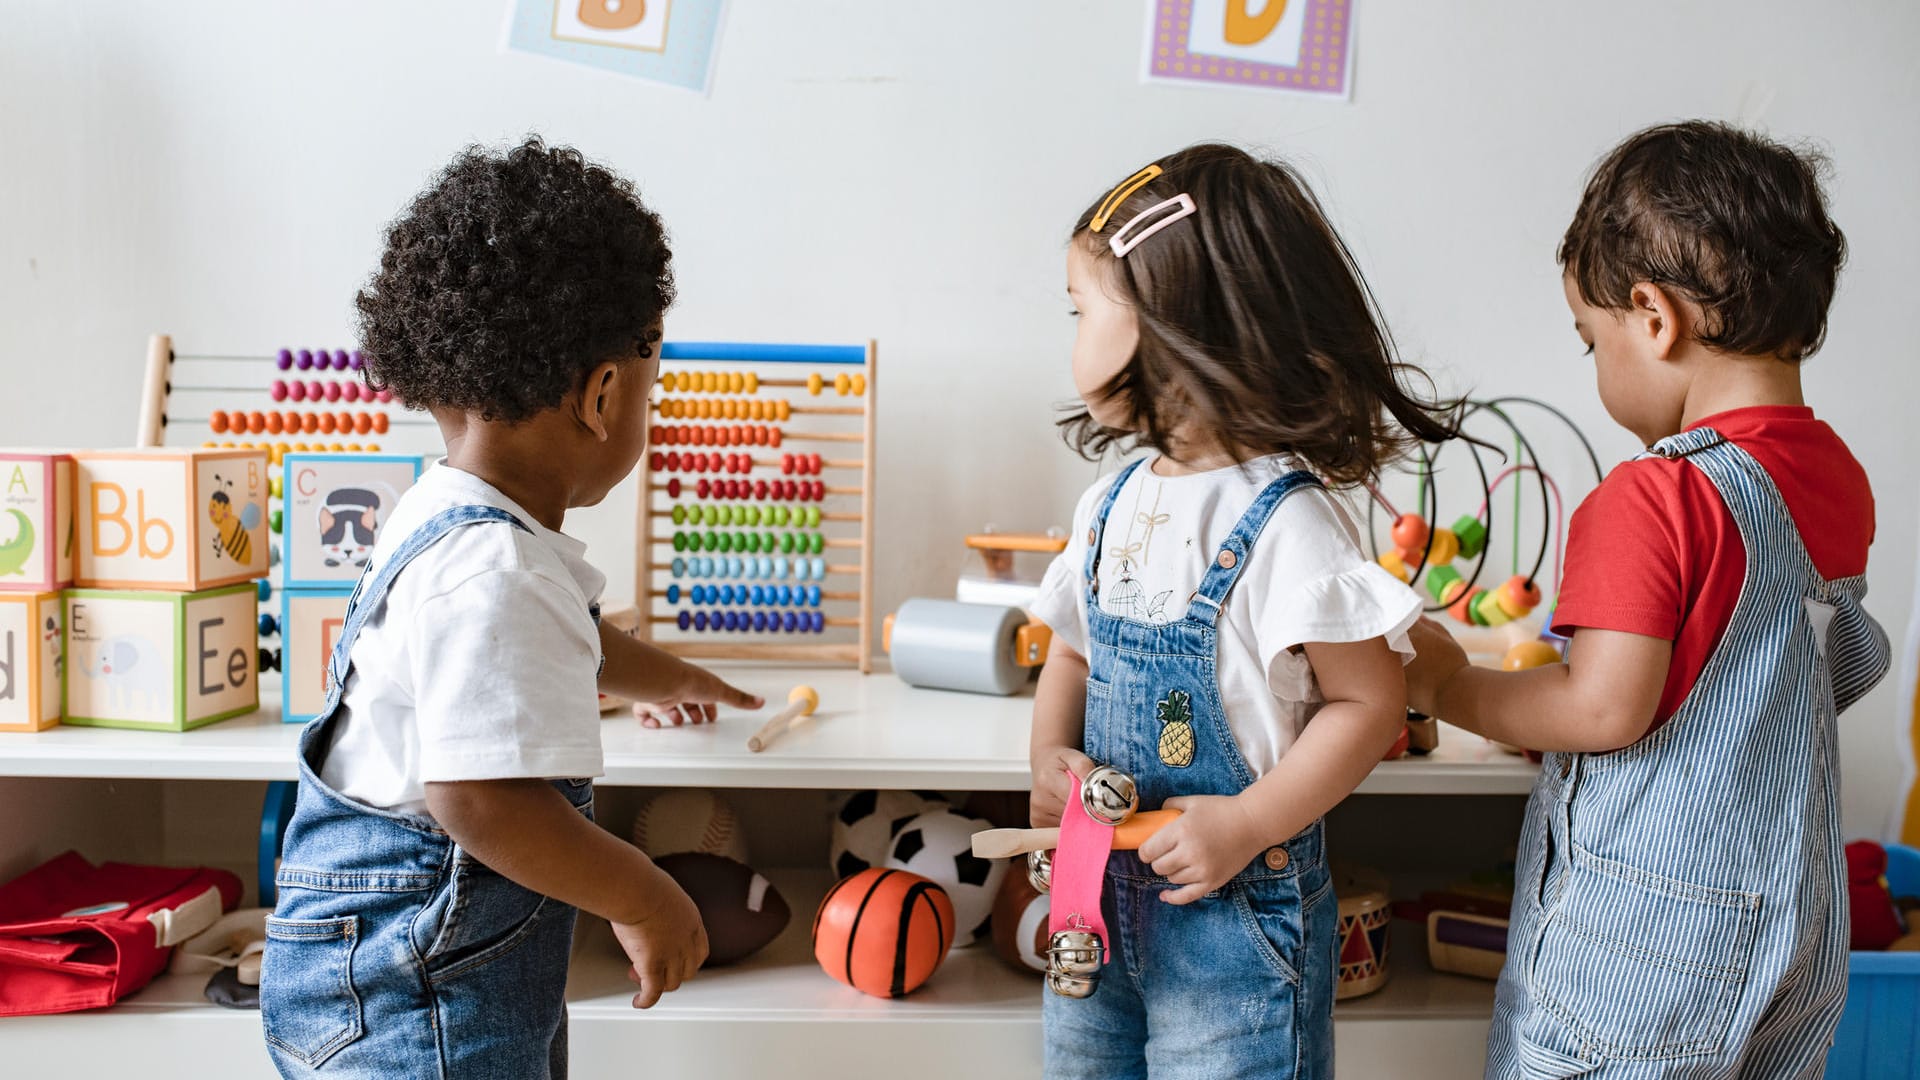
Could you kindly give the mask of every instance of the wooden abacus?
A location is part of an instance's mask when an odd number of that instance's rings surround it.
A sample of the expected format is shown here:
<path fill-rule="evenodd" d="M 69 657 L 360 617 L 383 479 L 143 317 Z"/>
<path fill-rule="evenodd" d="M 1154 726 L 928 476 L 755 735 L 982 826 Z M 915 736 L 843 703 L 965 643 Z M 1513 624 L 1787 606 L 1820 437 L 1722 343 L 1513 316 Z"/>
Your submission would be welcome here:
<path fill-rule="evenodd" d="M 637 515 L 636 591 L 642 613 L 637 636 L 688 658 L 831 662 L 871 671 L 875 474 L 874 458 L 876 345 L 846 346 L 665 342 L 648 454 L 642 460 Z M 854 589 L 830 587 L 831 581 L 855 578 Z M 832 447 L 846 447 L 858 456 L 835 456 Z M 833 556 L 856 552 L 858 561 L 840 561 Z M 825 444 L 828 454 L 798 449 Z M 828 615 L 851 604 L 856 613 Z M 828 404 L 823 397 L 855 403 Z"/>

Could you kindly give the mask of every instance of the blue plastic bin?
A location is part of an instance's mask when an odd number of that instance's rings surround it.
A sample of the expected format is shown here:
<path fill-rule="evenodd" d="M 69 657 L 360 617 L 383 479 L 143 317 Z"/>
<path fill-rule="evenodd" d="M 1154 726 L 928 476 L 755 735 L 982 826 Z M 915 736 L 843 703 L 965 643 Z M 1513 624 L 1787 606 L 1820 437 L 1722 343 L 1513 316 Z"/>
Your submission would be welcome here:
<path fill-rule="evenodd" d="M 1851 953 L 1847 1001 L 1828 1060 L 1828 1080 L 1885 1080 L 1920 1077 L 1920 952 L 1855 952 Z M 1894 896 L 1920 896 L 1920 850 L 1899 845 L 1887 845 L 1889 860 L 1887 879 Z"/>

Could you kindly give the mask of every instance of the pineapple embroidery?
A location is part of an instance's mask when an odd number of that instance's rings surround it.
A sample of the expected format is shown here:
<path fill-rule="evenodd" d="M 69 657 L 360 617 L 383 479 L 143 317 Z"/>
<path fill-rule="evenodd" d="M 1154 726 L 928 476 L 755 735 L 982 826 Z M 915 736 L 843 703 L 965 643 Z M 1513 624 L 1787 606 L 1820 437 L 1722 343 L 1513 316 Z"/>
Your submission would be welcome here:
<path fill-rule="evenodd" d="M 1167 766 L 1181 768 L 1191 765 L 1195 754 L 1195 741 L 1189 695 L 1186 691 L 1171 691 L 1157 704 L 1156 715 L 1162 727 L 1158 742 L 1159 759 Z"/>

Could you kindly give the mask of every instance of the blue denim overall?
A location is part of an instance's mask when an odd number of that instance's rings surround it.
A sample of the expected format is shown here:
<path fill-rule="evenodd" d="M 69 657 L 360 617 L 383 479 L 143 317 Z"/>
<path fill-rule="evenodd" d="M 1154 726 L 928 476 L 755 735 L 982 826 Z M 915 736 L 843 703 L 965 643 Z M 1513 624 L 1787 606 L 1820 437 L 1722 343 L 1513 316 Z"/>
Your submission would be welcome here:
<path fill-rule="evenodd" d="M 1772 480 L 1751 456 L 1707 427 L 1665 439 L 1649 453 L 1690 462 L 1710 479 L 1733 516 L 1746 551 L 1745 583 L 1725 635 L 1678 712 L 1656 732 L 1630 747 L 1606 754 L 1548 754 L 1530 800 L 1521 841 L 1508 958 L 1498 989 L 1487 1071 L 1491 1077 L 1689 1078 L 1819 1076 L 1846 996 L 1848 930 L 1837 789 L 1836 715 L 1872 687 L 1888 669 L 1886 634 L 1863 610 L 1864 579 L 1823 580 Z"/>
<path fill-rule="evenodd" d="M 1277 1080 L 1331 1078 L 1337 909 L 1325 856 L 1323 824 L 1318 821 L 1284 844 L 1267 850 L 1218 891 L 1189 905 L 1172 906 L 1159 898 L 1174 887 L 1130 851 L 1112 854 L 1103 902 L 1111 961 L 1088 999 L 1044 995 L 1046 1076 L 1054 1080 L 1247 1076 Z M 1276 479 L 1258 495 L 1213 560 L 1183 619 L 1157 626 L 1106 614 L 1098 604 L 1098 564 L 1108 514 L 1137 462 L 1112 483 L 1093 520 L 1086 571 L 1089 644 L 1084 750 L 1090 757 L 1134 776 L 1143 809 L 1179 796 L 1238 794 L 1255 780 L 1229 728 L 1216 677 L 1216 624 L 1237 576 L 1273 511 L 1289 494 L 1318 481 L 1299 470 Z M 1190 723 L 1190 742 L 1174 734 L 1163 758 L 1162 733 L 1168 723 Z"/>
<path fill-rule="evenodd" d="M 261 991 L 264 1032 L 271 1057 L 286 1077 L 443 1078 L 536 1078 L 565 1076 L 567 1065 L 564 995 L 575 910 L 509 881 L 477 861 L 430 818 L 360 806 L 326 785 L 319 775 L 348 678 L 353 644 L 369 617 L 380 610 L 389 587 L 412 559 L 454 529 L 480 522 L 526 526 L 503 510 L 480 505 L 449 508 L 408 536 L 384 565 L 368 567 L 355 589 L 330 666 L 327 705 L 301 735 L 299 791 L 278 874 L 278 908 L 268 922 Z M 592 781 L 568 779 L 554 784 L 584 815 L 592 816 Z"/>

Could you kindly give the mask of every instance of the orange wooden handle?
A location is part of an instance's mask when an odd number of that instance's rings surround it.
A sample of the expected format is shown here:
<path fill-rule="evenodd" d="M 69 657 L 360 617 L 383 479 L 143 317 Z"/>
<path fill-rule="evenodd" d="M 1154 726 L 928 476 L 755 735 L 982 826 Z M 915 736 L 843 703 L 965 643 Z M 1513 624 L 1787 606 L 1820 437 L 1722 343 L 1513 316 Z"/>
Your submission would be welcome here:
<path fill-rule="evenodd" d="M 1138 812 L 1131 818 L 1114 829 L 1114 838 L 1112 846 L 1114 850 L 1136 850 L 1163 827 L 1180 817 L 1182 811 L 1170 809 Z"/>
<path fill-rule="evenodd" d="M 1036 552 L 1057 554 L 1065 549 L 1068 541 L 1063 537 L 1056 537 L 1043 534 L 1011 534 L 988 533 L 968 535 L 964 540 L 969 549 L 989 551 Z"/>

